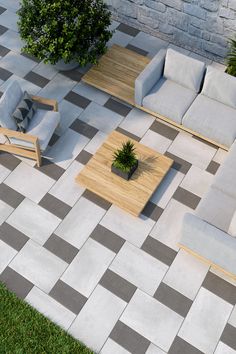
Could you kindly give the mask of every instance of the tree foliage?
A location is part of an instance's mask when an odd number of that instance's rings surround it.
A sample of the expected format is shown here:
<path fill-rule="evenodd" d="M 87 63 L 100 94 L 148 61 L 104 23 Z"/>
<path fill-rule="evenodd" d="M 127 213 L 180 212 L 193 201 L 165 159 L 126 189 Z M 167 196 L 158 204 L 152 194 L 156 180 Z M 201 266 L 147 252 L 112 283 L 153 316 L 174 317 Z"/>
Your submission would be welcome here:
<path fill-rule="evenodd" d="M 230 50 L 227 57 L 227 67 L 226 72 L 231 75 L 236 76 L 236 41 L 235 39 L 231 39 L 230 42 Z"/>

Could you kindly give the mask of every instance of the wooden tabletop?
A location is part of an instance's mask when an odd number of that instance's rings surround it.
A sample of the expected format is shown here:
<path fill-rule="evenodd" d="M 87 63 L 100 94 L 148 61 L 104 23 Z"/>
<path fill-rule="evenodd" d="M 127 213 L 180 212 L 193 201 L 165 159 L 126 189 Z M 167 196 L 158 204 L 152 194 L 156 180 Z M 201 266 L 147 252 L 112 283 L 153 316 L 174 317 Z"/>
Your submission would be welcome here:
<path fill-rule="evenodd" d="M 76 178 L 77 182 L 89 190 L 130 213 L 136 216 L 140 214 L 148 201 L 172 165 L 173 160 L 143 145 L 116 131 L 113 131 Z M 122 146 L 122 143 L 128 140 L 130 140 L 134 143 L 139 163 L 138 168 L 129 181 L 125 180 L 111 172 L 111 167 L 114 151 Z"/>

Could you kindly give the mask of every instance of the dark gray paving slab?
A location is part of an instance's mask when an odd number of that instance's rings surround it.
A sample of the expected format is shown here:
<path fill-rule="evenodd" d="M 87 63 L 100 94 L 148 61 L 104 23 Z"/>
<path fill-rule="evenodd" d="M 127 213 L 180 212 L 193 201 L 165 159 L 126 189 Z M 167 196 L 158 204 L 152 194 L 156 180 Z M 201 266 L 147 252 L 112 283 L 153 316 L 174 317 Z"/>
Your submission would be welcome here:
<path fill-rule="evenodd" d="M 126 24 L 122 23 L 121 22 L 117 28 L 117 30 L 118 30 L 131 36 L 135 37 L 135 36 L 141 31 L 137 29 Z"/>
<path fill-rule="evenodd" d="M 211 161 L 206 170 L 208 172 L 214 175 L 215 175 L 217 171 L 220 166 L 220 164 L 214 161 Z"/>
<path fill-rule="evenodd" d="M 9 290 L 13 292 L 19 297 L 23 299 L 28 295 L 33 286 L 33 284 L 18 273 L 9 267 L 8 267 L 1 273 L 0 277 L 0 281 L 6 285 Z"/>
<path fill-rule="evenodd" d="M 203 354 L 203 352 L 202 352 L 185 341 L 181 338 L 177 336 L 173 342 L 168 352 L 168 354 Z"/>
<path fill-rule="evenodd" d="M 0 35 L 4 34 L 8 29 L 7 27 L 0 25 Z"/>
<path fill-rule="evenodd" d="M 6 152 L 0 152 L 0 164 L 12 171 L 21 163 L 21 160 L 16 157 L 13 155 Z"/>
<path fill-rule="evenodd" d="M 49 82 L 49 81 L 51 81 L 46 78 L 32 71 L 31 71 L 23 78 L 25 79 L 30 82 L 31 82 L 36 85 L 42 88 L 46 86 Z"/>
<path fill-rule="evenodd" d="M 84 109 L 89 105 L 91 101 L 88 99 L 72 91 L 71 91 L 65 96 L 65 100 L 66 100 Z"/>
<path fill-rule="evenodd" d="M 179 133 L 179 131 L 165 124 L 155 120 L 152 124 L 150 128 L 149 129 L 167 138 L 167 139 L 174 140 Z"/>
<path fill-rule="evenodd" d="M 0 7 L 0 16 L 3 12 L 7 11 L 5 10 L 7 9 L 1 6 Z"/>
<path fill-rule="evenodd" d="M 183 317 L 187 317 L 186 316 L 192 304 L 192 300 L 189 299 L 164 283 L 161 283 L 156 291 L 154 295 L 155 298 L 162 303 L 176 312 Z"/>
<path fill-rule="evenodd" d="M 132 284 L 112 271 L 108 269 L 105 273 L 101 279 L 99 283 L 108 290 L 115 294 L 117 296 L 124 300 L 124 301 L 129 302 L 135 292 L 137 288 Z"/>
<path fill-rule="evenodd" d="M 29 239 L 26 235 L 22 233 L 7 223 L 5 221 L 0 227 L 0 239 L 18 251 L 22 250 L 21 249 Z"/>
<path fill-rule="evenodd" d="M 77 70 L 69 70 L 67 71 L 60 71 L 60 75 L 61 74 L 71 79 L 72 80 L 79 82 L 82 79 L 83 75 L 82 73 Z"/>
<path fill-rule="evenodd" d="M 141 139 L 141 138 L 133 134 L 122 128 L 118 127 L 117 126 L 116 131 L 117 131 L 121 133 L 134 140 L 139 142 Z"/>
<path fill-rule="evenodd" d="M 58 236 L 54 234 L 52 234 L 43 246 L 51 252 L 69 264 L 70 263 L 71 263 L 74 258 L 77 254 L 79 250 L 75 247 L 70 244 L 69 243 Z"/>
<path fill-rule="evenodd" d="M 91 234 L 90 237 L 100 243 L 104 246 L 116 253 L 118 253 L 121 248 L 125 242 L 125 240 L 119 236 L 102 226 L 103 225 L 98 224 Z"/>
<path fill-rule="evenodd" d="M 42 165 L 39 167 L 35 166 L 34 168 L 38 169 L 40 171 L 50 177 L 56 181 L 60 178 L 65 171 L 63 168 L 53 163 L 49 160 L 44 158 L 42 158 Z"/>
<path fill-rule="evenodd" d="M 71 207 L 67 204 L 55 197 L 49 193 L 47 193 L 41 200 L 39 203 L 40 207 L 41 206 L 53 214 L 62 219 L 64 219 L 71 209 Z"/>
<path fill-rule="evenodd" d="M 87 298 L 62 281 L 60 280 L 59 280 L 52 289 L 49 294 L 52 297 L 74 313 L 77 314 L 79 313 L 86 302 Z"/>
<path fill-rule="evenodd" d="M 105 107 L 116 113 L 120 114 L 122 116 L 126 117 L 128 113 L 132 110 L 132 107 L 130 107 L 112 98 L 109 98 L 105 104 L 104 107 Z"/>
<path fill-rule="evenodd" d="M 189 207 L 193 209 L 197 209 L 196 208 L 199 203 L 201 199 L 200 197 L 188 191 L 181 187 L 178 187 L 173 196 L 174 199 Z"/>
<path fill-rule="evenodd" d="M 186 174 L 189 170 L 191 168 L 192 164 L 171 153 L 170 154 L 167 150 L 164 155 L 174 160 L 174 162 L 172 166 L 172 168 L 176 169 L 178 171 L 183 172 L 181 173 Z"/>
<path fill-rule="evenodd" d="M 144 208 L 142 212 L 142 214 L 150 218 L 155 221 L 159 221 L 158 220 L 162 214 L 164 210 L 155 204 L 149 201 Z"/>
<path fill-rule="evenodd" d="M 51 138 L 48 145 L 51 146 L 52 146 L 58 141 L 60 137 L 56 134 L 54 133 Z"/>
<path fill-rule="evenodd" d="M 8 80 L 8 78 L 10 78 L 13 74 L 13 73 L 3 68 L 0 68 L 0 79 L 4 81 Z"/>
<path fill-rule="evenodd" d="M 130 352 L 132 353 L 139 354 L 144 354 L 147 350 L 150 344 L 150 341 L 145 338 L 135 331 L 120 321 L 118 321 L 111 333 L 110 338 Z"/>
<path fill-rule="evenodd" d="M 216 295 L 220 297 L 226 301 L 234 305 L 236 304 L 236 287 L 209 271 L 206 276 L 203 282 L 202 286 Z"/>
<path fill-rule="evenodd" d="M 236 350 L 236 328 L 233 326 L 229 324 L 227 324 L 224 330 L 220 339 L 221 341 L 227 345 L 235 350 Z"/>
<path fill-rule="evenodd" d="M 137 47 L 130 44 L 129 43 L 126 47 L 126 48 L 135 52 L 138 54 L 142 55 L 143 56 L 147 56 L 148 54 L 148 52 L 142 49 Z"/>
<path fill-rule="evenodd" d="M 22 53 L 24 52 L 20 53 L 21 55 L 29 59 L 35 61 L 33 62 L 40 63 L 41 61 L 41 60 L 35 57 L 34 56 L 27 53 Z"/>
<path fill-rule="evenodd" d="M 110 208 L 111 204 L 111 203 L 102 198 L 94 193 L 86 189 L 83 194 L 82 196 L 99 206 L 104 209 L 107 210 Z"/>
<path fill-rule="evenodd" d="M 0 46 L 0 56 L 3 57 L 8 53 L 11 51 L 7 48 L 1 45 Z"/>
<path fill-rule="evenodd" d="M 76 158 L 76 162 L 77 161 L 85 165 L 86 165 L 93 155 L 86 151 L 87 150 L 82 150 L 78 155 Z"/>
<path fill-rule="evenodd" d="M 91 139 L 95 136 L 98 131 L 96 128 L 78 119 L 77 119 L 71 124 L 70 129 L 72 129 L 78 133 L 84 135 L 90 139 Z"/>
<path fill-rule="evenodd" d="M 0 186 L 0 199 L 12 207 L 15 208 L 23 201 L 25 197 L 21 194 L 10 187 L 3 183 L 1 183 Z"/>
<path fill-rule="evenodd" d="M 149 254 L 167 265 L 170 266 L 172 263 L 177 254 L 177 252 L 165 245 L 159 241 L 149 236 L 148 236 L 144 242 L 141 248 L 142 249 Z"/>

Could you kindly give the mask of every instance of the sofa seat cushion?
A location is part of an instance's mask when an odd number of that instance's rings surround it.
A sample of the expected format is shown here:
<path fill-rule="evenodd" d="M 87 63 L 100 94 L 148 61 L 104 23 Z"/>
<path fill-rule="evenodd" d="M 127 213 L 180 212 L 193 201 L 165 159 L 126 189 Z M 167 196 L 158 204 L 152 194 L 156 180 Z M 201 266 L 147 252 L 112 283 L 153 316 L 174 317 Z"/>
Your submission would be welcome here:
<path fill-rule="evenodd" d="M 196 211 L 196 215 L 209 223 L 222 230 L 228 232 L 229 227 L 234 213 L 236 209 L 236 199 L 231 197 L 219 190 L 211 187 L 207 193 L 198 205 Z"/>
<path fill-rule="evenodd" d="M 168 118 L 174 121 L 179 124 L 182 124 L 182 119 L 185 113 L 196 97 L 196 93 L 170 80 L 164 79 L 162 77 L 152 89 L 147 96 L 144 97 L 143 102 L 143 106 L 148 109 Z"/>
<path fill-rule="evenodd" d="M 60 120 L 60 114 L 59 112 L 49 111 L 38 109 L 35 114 L 33 118 L 30 122 L 27 130 L 26 133 L 34 136 L 38 137 L 41 151 L 44 151 L 47 147 L 50 140 L 56 128 L 59 124 Z M 28 147 L 32 147 L 32 144 L 30 142 L 19 140 L 15 138 L 11 138 L 11 143 L 16 144 L 17 144 Z"/>
<path fill-rule="evenodd" d="M 236 110 L 217 101 L 200 94 L 198 96 L 185 114 L 182 122 L 183 126 L 192 130 L 210 139 L 227 147 L 230 147 L 234 141 L 236 137 Z"/>
<path fill-rule="evenodd" d="M 177 83 L 197 93 L 199 92 L 205 71 L 205 63 L 195 59 L 182 54 L 172 49 L 167 49 L 165 64 L 164 69 L 164 77 Z"/>
<path fill-rule="evenodd" d="M 18 82 L 17 81 L 13 81 L 6 89 L 0 100 L 0 125 L 1 127 L 6 128 L 17 131 L 17 126 L 15 121 L 12 116 L 13 112 L 23 96 L 23 92 Z"/>
<path fill-rule="evenodd" d="M 236 237 L 236 209 L 235 211 L 232 218 L 229 228 L 228 232 L 231 236 Z"/>

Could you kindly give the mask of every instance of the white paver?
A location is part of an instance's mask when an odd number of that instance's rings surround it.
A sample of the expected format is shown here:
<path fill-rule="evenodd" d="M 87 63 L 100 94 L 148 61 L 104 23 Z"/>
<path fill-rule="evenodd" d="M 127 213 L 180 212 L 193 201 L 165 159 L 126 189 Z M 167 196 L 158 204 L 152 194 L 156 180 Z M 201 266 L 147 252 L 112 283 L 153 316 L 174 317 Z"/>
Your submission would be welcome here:
<path fill-rule="evenodd" d="M 59 108 L 58 108 L 61 117 L 59 126 L 56 130 L 55 133 L 61 136 L 74 121 L 75 119 L 79 117 L 79 116 L 83 111 L 83 109 L 77 106 L 66 100 L 62 100 L 59 104 Z"/>
<path fill-rule="evenodd" d="M 87 84 L 83 82 L 79 82 L 73 89 L 73 93 L 74 92 L 89 99 L 90 100 L 97 103 L 98 104 L 103 105 L 106 103 L 110 96 L 106 93 Z"/>
<path fill-rule="evenodd" d="M 22 78 L 28 73 L 36 66 L 36 62 L 21 55 L 12 51 L 9 52 L 9 53 L 0 60 L 0 66 L 5 69 L 9 71 Z"/>
<path fill-rule="evenodd" d="M 109 354 L 113 353 L 114 354 L 129 354 L 131 353 L 124 348 L 111 339 L 109 337 L 107 341 L 101 350 L 100 354 Z"/>
<path fill-rule="evenodd" d="M 197 195 L 202 198 L 207 192 L 213 180 L 213 176 L 212 174 L 197 167 L 193 166 L 191 166 L 191 167 L 181 183 L 180 186 L 185 189 Z"/>
<path fill-rule="evenodd" d="M 3 201 L 1 199 L 0 201 L 0 226 L 9 216 L 13 211 L 15 209 L 13 208 L 9 205 Z"/>
<path fill-rule="evenodd" d="M 15 256 L 17 253 L 17 251 L 10 246 L 6 244 L 6 243 L 1 240 L 0 241 L 0 273 L 4 272 L 3 271 L 8 265 Z"/>
<path fill-rule="evenodd" d="M 40 92 L 40 95 L 43 97 L 51 98 L 55 99 L 59 102 L 69 93 L 76 84 L 76 82 L 68 78 L 61 74 L 57 74 Z"/>
<path fill-rule="evenodd" d="M 141 143 L 162 154 L 164 154 L 172 143 L 172 140 L 169 139 L 151 130 L 148 130 L 141 140 L 140 143 Z"/>
<path fill-rule="evenodd" d="M 85 149 L 88 152 L 92 154 L 95 154 L 97 150 L 103 143 L 107 138 L 107 134 L 104 133 L 100 131 L 99 130 L 86 146 Z"/>
<path fill-rule="evenodd" d="M 128 114 L 121 124 L 120 123 L 120 127 L 139 137 L 142 137 L 152 124 L 154 122 L 155 118 L 149 114 L 135 108 L 133 108 Z"/>

